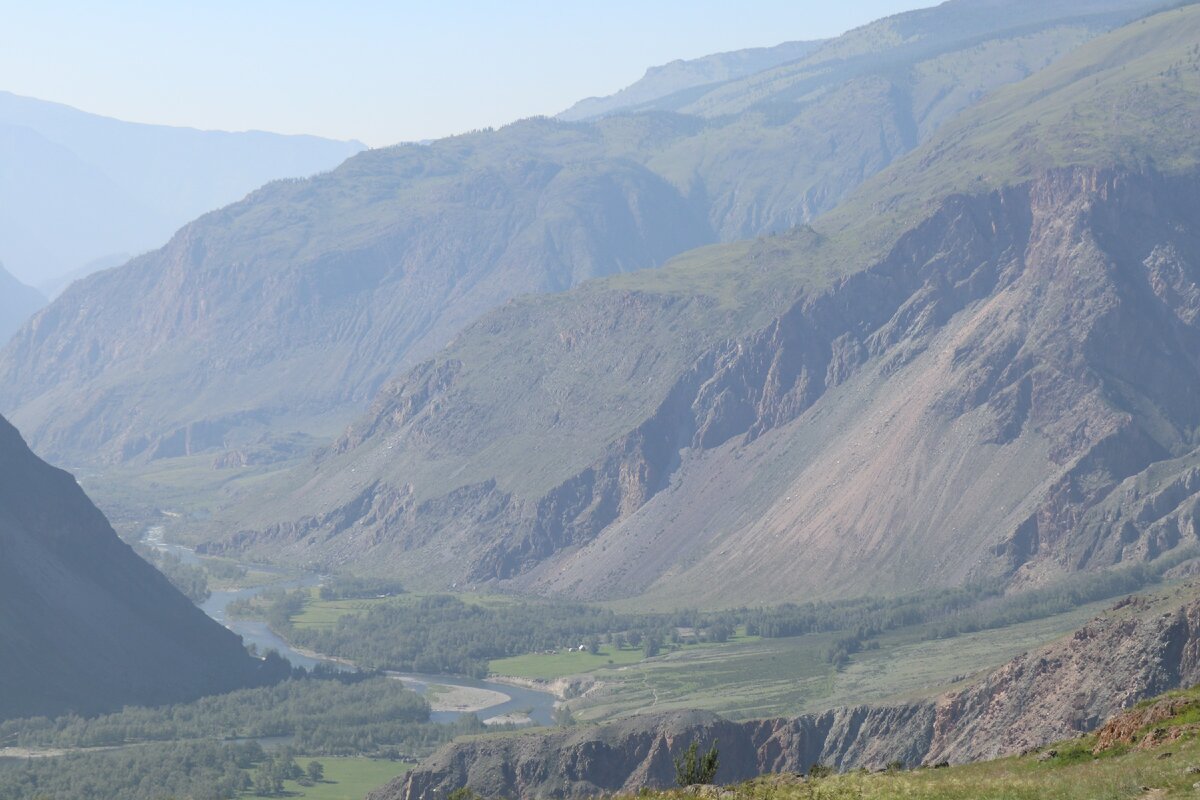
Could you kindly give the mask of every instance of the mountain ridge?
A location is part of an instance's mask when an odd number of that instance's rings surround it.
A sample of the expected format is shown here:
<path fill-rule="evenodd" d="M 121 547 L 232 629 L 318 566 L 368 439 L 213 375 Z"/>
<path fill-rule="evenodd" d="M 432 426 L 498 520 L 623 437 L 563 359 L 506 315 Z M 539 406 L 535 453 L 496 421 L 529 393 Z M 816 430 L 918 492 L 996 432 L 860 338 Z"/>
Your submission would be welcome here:
<path fill-rule="evenodd" d="M 6 242 L 0 256 L 20 279 L 46 291 L 54 281 L 95 261 L 121 253 L 138 253 L 160 245 L 182 223 L 212 209 L 231 203 L 270 179 L 313 174 L 330 168 L 365 146 L 356 142 L 340 142 L 309 136 L 289 136 L 256 131 L 236 133 L 126 122 L 82 111 L 65 105 L 0 91 L 0 134 L 5 144 L 1 164 L 7 176 L 0 198 L 8 212 L 0 226 Z"/>
<path fill-rule="evenodd" d="M 642 106 L 679 92 L 746 76 L 799 58 L 821 45 L 821 40 L 782 43 L 774 46 L 743 49 L 713 54 L 693 59 L 677 59 L 662 65 L 648 68 L 641 79 L 610 95 L 580 100 L 555 117 L 567 121 L 581 121 Z"/>

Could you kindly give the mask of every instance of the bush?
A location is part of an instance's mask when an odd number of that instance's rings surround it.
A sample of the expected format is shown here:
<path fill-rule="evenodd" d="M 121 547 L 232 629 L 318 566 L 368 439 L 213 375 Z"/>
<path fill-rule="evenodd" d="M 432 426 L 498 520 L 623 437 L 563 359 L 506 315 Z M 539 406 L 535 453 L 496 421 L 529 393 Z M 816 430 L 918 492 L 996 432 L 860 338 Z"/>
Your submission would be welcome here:
<path fill-rule="evenodd" d="M 712 784 L 719 765 L 718 745 L 715 741 L 711 748 L 701 757 L 698 753 L 698 741 L 693 741 L 683 755 L 674 759 L 677 784 L 681 787 Z"/>

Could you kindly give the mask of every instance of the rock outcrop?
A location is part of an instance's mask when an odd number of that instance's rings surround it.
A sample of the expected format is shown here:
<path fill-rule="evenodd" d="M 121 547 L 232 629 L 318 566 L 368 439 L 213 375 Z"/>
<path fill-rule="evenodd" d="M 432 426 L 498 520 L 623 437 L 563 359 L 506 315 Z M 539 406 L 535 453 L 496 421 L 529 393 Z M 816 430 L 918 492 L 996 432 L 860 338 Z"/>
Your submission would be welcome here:
<path fill-rule="evenodd" d="M 817 763 L 843 770 L 861 767 L 876 769 L 896 760 L 908 765 L 967 762 L 1013 754 L 1086 732 L 1138 700 L 1200 681 L 1200 600 L 1167 610 L 1133 603 L 1088 623 L 1067 639 L 1015 659 L 967 687 L 930 699 L 892 706 L 841 708 L 794 718 L 735 723 L 706 712 L 683 712 L 632 717 L 594 727 L 478 740 L 446 746 L 407 775 L 371 795 L 373 800 L 436 800 L 465 785 L 487 797 L 558 798 L 591 796 L 609 792 L 633 793 L 643 786 L 662 787 L 674 785 L 673 759 L 696 740 L 703 750 L 717 742 L 720 754 L 719 783 L 733 783 L 766 773 L 804 772 Z"/>

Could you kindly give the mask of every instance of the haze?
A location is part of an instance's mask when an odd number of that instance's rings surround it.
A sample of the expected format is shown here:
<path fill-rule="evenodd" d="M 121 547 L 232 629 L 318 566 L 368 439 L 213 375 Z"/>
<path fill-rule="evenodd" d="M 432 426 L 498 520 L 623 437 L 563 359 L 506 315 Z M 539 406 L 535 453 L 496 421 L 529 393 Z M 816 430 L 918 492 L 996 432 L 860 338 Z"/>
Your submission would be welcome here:
<path fill-rule="evenodd" d="M 9 91 L 127 120 L 223 130 L 264 130 L 360 140 L 374 146 L 439 137 L 535 115 L 556 113 L 584 96 L 609 94 L 640 78 L 647 66 L 721 51 L 831 36 L 879 17 L 930 4 L 919 0 L 875 0 L 838 4 L 768 0 L 754 3 L 684 2 L 564 4 L 529 0 L 499 4 L 472 2 L 429 4 L 370 2 L 337 4 L 275 0 L 253 3 L 166 4 L 130 1 L 100 5 L 78 2 L 10 5 L 0 37 L 0 70 Z"/>

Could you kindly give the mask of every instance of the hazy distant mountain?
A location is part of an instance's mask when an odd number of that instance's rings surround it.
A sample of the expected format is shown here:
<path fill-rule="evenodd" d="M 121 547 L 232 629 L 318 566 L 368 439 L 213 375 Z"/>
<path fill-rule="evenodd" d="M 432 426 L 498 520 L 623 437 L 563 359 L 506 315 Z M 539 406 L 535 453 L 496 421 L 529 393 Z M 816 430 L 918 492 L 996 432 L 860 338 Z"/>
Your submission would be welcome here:
<path fill-rule="evenodd" d="M 271 179 L 307 176 L 331 168 L 365 147 L 360 143 L 256 132 L 230 133 L 130 123 L 90 114 L 62 105 L 0 92 L 0 258 L 12 273 L 31 285 L 41 285 L 113 254 L 144 251 L 161 245 L 183 223 L 205 212 L 234 201 Z"/>
<path fill-rule="evenodd" d="M 1194 135 L 1200 91 L 1200 6 L 1193 5 L 1123 27 L 964 112 L 810 228 L 687 253 L 663 269 L 608 279 L 553 297 L 526 297 L 482 318 L 440 354 L 384 389 L 372 410 L 314 463 L 296 471 L 291 494 L 256 498 L 238 514 L 259 524 L 227 540 L 231 548 L 394 572 L 432 586 L 491 581 L 510 589 L 591 598 L 646 596 L 663 607 L 902 592 L 989 577 L 1034 584 L 1070 572 L 1151 558 L 1200 536 L 1200 148 Z"/>
<path fill-rule="evenodd" d="M 992 2 L 957 2 L 946 5 L 945 16 L 898 17 L 825 44 L 808 57 L 765 73 L 779 93 L 764 92 L 756 76 L 713 87 L 727 107 L 742 97 L 742 110 L 708 116 L 658 111 L 611 115 L 591 123 L 534 120 L 432 143 L 364 152 L 328 174 L 305 181 L 277 182 L 182 229 L 165 248 L 71 286 L 0 355 L 0 408 L 11 414 L 39 452 L 70 461 L 169 457 L 210 450 L 234 450 L 259 437 L 303 431 L 327 436 L 366 407 L 381 383 L 433 353 L 479 315 L 522 293 L 561 291 L 590 278 L 653 267 L 696 245 L 791 229 L 834 207 L 849 191 L 930 136 L 944 120 L 996 87 L 1019 80 L 1151 3 L 1027 2 L 998 11 Z"/>
<path fill-rule="evenodd" d="M 5 270 L 0 263 L 0 342 L 5 342 L 36 311 L 46 304 L 46 298 L 36 290 L 21 283 Z"/>
<path fill-rule="evenodd" d="M 127 704 L 156 704 L 191 699 L 209 692 L 227 691 L 265 678 L 263 663 L 248 656 L 237 637 L 210 619 L 121 541 L 69 474 L 48 466 L 31 453 L 13 427 L 0 418 L 0 646 L 0 718 L 116 710 Z"/>
<path fill-rule="evenodd" d="M 618 111 L 632 109 L 679 92 L 747 76 L 801 57 L 811 52 L 823 42 L 819 41 L 789 42 L 772 47 L 753 48 L 716 54 L 689 60 L 676 60 L 664 65 L 649 68 L 640 80 L 610 96 L 588 98 L 580 101 L 558 115 L 559 120 L 576 121 L 589 119 Z"/>

